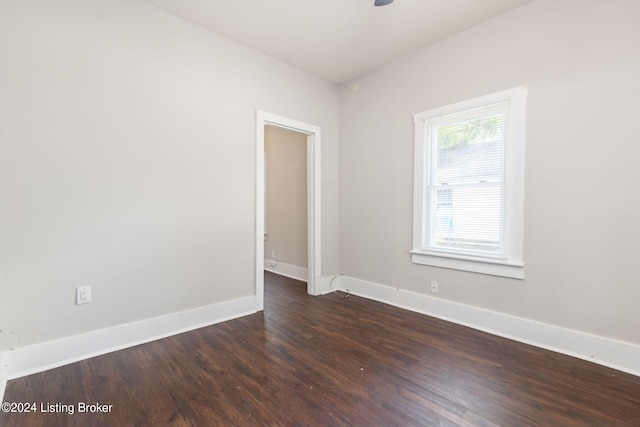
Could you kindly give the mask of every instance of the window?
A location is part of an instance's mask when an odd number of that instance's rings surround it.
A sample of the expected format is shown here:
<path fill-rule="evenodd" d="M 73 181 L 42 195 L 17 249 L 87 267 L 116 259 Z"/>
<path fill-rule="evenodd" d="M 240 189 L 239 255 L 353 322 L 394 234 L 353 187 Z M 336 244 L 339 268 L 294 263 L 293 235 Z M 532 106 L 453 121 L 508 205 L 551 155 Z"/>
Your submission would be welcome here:
<path fill-rule="evenodd" d="M 421 113 L 415 114 L 414 229 L 412 259 L 415 263 L 523 279 L 524 274 L 522 230 L 524 179 L 524 131 L 526 87 L 512 89 Z"/>

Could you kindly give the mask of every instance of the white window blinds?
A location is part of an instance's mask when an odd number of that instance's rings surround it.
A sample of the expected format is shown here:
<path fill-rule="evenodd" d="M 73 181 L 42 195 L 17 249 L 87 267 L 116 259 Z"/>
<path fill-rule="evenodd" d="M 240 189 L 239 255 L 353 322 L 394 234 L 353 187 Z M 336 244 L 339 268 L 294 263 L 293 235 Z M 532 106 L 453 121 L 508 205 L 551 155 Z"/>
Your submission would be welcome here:
<path fill-rule="evenodd" d="M 425 216 L 424 249 L 473 254 L 479 256 L 504 257 L 505 165 L 505 153 L 507 149 L 508 135 L 509 100 L 463 111 L 431 118 L 425 121 L 426 130 L 425 134 L 426 142 L 425 159 L 429 172 L 425 188 L 425 200 L 430 214 Z"/>

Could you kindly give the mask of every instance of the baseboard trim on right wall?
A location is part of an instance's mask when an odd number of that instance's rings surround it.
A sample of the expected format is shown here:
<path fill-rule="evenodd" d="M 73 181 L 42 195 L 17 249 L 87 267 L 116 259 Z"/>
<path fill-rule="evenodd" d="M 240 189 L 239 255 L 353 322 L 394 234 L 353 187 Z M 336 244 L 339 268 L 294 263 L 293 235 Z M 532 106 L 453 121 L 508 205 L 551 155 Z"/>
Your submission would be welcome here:
<path fill-rule="evenodd" d="M 337 288 L 365 298 L 374 300 L 469 327 L 513 340 L 585 360 L 638 376 L 640 376 L 640 345 L 593 335 L 489 310 L 450 301 L 346 276 L 338 276 Z"/>

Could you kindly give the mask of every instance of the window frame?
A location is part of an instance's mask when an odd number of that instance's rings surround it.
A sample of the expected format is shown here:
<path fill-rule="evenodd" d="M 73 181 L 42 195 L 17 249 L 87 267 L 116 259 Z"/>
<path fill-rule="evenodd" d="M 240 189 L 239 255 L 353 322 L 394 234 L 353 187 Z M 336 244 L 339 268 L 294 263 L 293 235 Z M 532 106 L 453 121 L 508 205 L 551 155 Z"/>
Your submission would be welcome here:
<path fill-rule="evenodd" d="M 414 201 L 413 224 L 413 248 L 410 252 L 412 263 L 520 279 L 524 279 L 523 240 L 525 144 L 525 126 L 527 89 L 524 85 L 514 88 L 414 114 L 415 141 L 414 139 Z M 428 136 L 431 130 L 427 123 L 432 119 L 496 103 L 509 100 L 509 134 L 504 153 L 505 166 L 503 207 L 504 211 L 504 252 L 502 257 L 480 256 L 427 248 L 425 239 L 431 207 L 427 193 L 427 185 L 430 174 L 430 142 Z"/>

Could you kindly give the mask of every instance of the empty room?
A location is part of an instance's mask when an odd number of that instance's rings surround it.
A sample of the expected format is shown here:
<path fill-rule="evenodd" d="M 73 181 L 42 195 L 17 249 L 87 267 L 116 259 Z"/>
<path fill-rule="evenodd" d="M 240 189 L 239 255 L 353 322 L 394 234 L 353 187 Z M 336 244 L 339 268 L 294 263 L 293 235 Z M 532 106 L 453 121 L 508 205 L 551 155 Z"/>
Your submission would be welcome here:
<path fill-rule="evenodd" d="M 640 180 L 640 2 L 636 0 L 273 0 L 0 0 L 0 422 L 2 426 L 208 425 L 343 426 L 640 426 L 640 280 L 637 275 L 640 207 L 637 185 Z"/>

